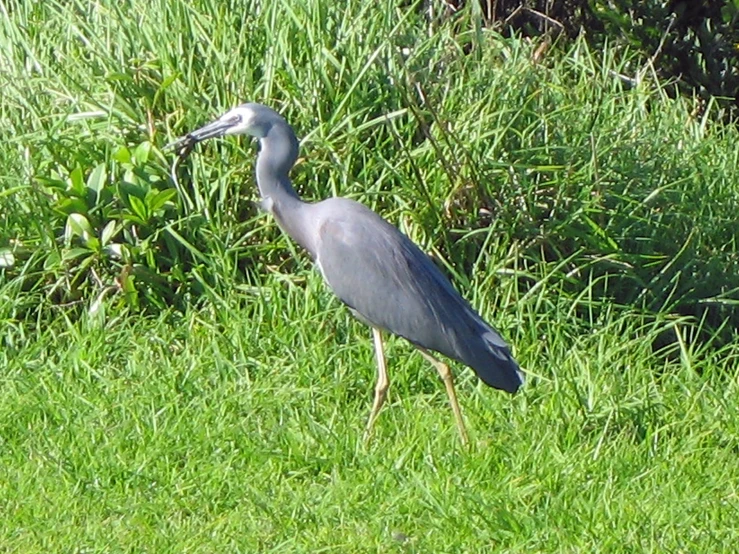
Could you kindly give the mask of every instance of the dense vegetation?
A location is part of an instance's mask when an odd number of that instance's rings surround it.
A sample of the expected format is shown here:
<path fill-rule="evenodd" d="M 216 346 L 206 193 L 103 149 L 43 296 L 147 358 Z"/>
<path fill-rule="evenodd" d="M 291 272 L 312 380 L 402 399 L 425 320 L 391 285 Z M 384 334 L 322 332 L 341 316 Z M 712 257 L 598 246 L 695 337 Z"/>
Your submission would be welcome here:
<path fill-rule="evenodd" d="M 473 5 L 438 20 L 408 2 L 101 1 L 0 3 L 0 128 L 0 456 L 0 546 L 7 552 L 206 552 L 525 551 L 716 551 L 736 541 L 739 357 L 737 218 L 739 211 L 739 134 L 713 101 L 677 95 L 656 71 L 643 71 L 637 83 L 623 79 L 648 64 L 642 52 L 616 40 L 597 48 L 582 38 L 562 39 L 544 52 L 536 39 L 500 36 Z M 304 255 L 254 206 L 253 147 L 246 139 L 214 141 L 175 170 L 181 189 L 175 187 L 167 142 L 244 100 L 259 100 L 284 112 L 302 138 L 302 158 L 293 175 L 305 198 L 345 195 L 367 203 L 426 248 L 469 300 L 507 336 L 530 380 L 514 399 L 483 387 L 469 371 L 458 368 L 459 395 L 474 445 L 462 450 L 436 374 L 402 341 L 390 342 L 391 396 L 370 446 L 361 441 L 375 374 L 369 332 L 332 298 Z"/>
<path fill-rule="evenodd" d="M 634 60 L 641 64 L 626 65 L 627 72 L 619 75 L 626 83 L 637 84 L 649 71 L 665 83 L 665 89 L 673 94 L 682 93 L 699 97 L 723 118 L 736 120 L 739 116 L 739 0 L 479 0 L 475 1 L 446 0 L 442 3 L 429 2 L 427 6 L 434 6 L 438 18 L 469 4 L 478 10 L 482 22 L 503 32 L 538 37 L 544 47 L 563 35 L 569 37 L 584 36 L 588 43 L 597 48 L 627 45 L 640 55 Z M 699 103 L 698 110 L 706 108 Z"/>

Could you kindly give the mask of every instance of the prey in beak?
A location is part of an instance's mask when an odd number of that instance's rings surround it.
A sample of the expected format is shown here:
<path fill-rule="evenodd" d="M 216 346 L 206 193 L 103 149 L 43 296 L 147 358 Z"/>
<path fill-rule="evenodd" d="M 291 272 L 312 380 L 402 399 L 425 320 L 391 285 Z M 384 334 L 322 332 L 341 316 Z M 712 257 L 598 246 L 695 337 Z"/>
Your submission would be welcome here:
<path fill-rule="evenodd" d="M 208 124 L 177 139 L 171 143 L 165 146 L 165 150 L 174 149 L 180 161 L 188 156 L 196 144 L 208 139 L 222 136 L 226 134 L 241 122 L 242 117 L 237 114 L 226 114 L 225 116 Z"/>
<path fill-rule="evenodd" d="M 208 139 L 222 136 L 228 133 L 228 131 L 239 125 L 242 119 L 242 115 L 229 113 L 218 119 L 208 124 L 177 139 L 171 143 L 165 146 L 164 150 L 174 149 L 176 157 L 172 165 L 170 174 L 174 184 L 184 202 L 190 211 L 194 208 L 194 204 L 188 193 L 180 186 L 177 174 L 177 168 L 189 155 L 197 143 Z"/>

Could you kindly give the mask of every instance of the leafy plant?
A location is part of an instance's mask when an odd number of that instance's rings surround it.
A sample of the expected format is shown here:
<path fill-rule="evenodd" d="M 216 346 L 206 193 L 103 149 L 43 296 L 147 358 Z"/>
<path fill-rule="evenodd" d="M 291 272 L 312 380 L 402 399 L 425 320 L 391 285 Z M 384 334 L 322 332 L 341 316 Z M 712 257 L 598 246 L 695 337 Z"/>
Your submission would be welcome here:
<path fill-rule="evenodd" d="M 739 0 L 565 0 L 561 1 L 541 0 L 454 0 L 444 4 L 456 7 L 448 13 L 455 13 L 467 4 L 480 13 L 485 24 L 507 33 L 517 33 L 529 36 L 553 36 L 565 35 L 572 39 L 583 34 L 594 48 L 615 47 L 640 54 L 621 76 L 626 82 L 637 83 L 649 72 L 655 72 L 660 80 L 674 85 L 670 91 L 702 97 L 704 104 L 698 111 L 702 111 L 712 98 L 718 98 L 721 111 L 710 116 L 734 118 L 739 116 Z M 541 52 L 537 52 L 533 57 L 540 60 Z"/>
<path fill-rule="evenodd" d="M 191 258 L 173 228 L 177 227 L 176 190 L 164 175 L 162 158 L 149 142 L 142 142 L 133 149 L 123 146 L 116 148 L 108 162 L 102 162 L 87 170 L 78 163 L 68 170 L 54 168 L 46 175 L 37 176 L 37 209 L 47 216 L 39 237 L 24 237 L 24 242 L 36 241 L 48 249 L 32 268 L 22 263 L 31 256 L 6 248 L 4 255 L 6 277 L 21 279 L 27 289 L 41 289 L 58 303 L 73 303 L 87 296 L 117 293 L 124 304 L 134 308 L 139 308 L 139 292 L 143 293 L 157 305 L 172 300 L 185 281 L 183 267 Z"/>

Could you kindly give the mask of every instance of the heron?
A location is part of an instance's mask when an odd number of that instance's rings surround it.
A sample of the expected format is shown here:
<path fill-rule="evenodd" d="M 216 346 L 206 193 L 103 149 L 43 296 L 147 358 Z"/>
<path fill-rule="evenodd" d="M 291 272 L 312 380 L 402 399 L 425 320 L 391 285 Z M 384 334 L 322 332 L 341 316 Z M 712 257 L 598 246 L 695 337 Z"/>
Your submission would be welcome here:
<path fill-rule="evenodd" d="M 453 375 L 448 365 L 430 352 L 436 352 L 472 368 L 480 379 L 489 386 L 513 394 L 523 385 L 524 377 L 507 344 L 498 332 L 461 296 L 427 254 L 398 229 L 363 204 L 348 198 L 333 197 L 313 203 L 302 200 L 291 184 L 289 173 L 298 158 L 299 143 L 295 133 L 284 117 L 269 107 L 256 103 L 245 103 L 234 108 L 215 120 L 179 138 L 173 144 L 180 157 L 187 156 L 196 144 L 208 139 L 230 135 L 249 135 L 259 140 L 260 148 L 256 160 L 256 181 L 263 209 L 272 215 L 280 228 L 309 254 L 328 287 L 359 320 L 371 327 L 377 368 L 377 377 L 373 402 L 363 437 L 368 440 L 387 396 L 389 381 L 383 343 L 383 331 L 399 336 L 410 342 L 437 371 L 444 384 L 462 443 L 468 444 L 468 436 L 455 391 Z"/>

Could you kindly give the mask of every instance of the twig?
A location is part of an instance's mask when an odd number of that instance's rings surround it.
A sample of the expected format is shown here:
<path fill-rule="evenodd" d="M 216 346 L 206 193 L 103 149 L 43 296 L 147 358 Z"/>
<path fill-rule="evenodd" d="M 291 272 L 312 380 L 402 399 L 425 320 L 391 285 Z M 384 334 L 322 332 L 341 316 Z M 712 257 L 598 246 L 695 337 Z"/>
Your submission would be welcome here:
<path fill-rule="evenodd" d="M 545 20 L 559 27 L 561 32 L 564 30 L 564 25 L 558 21 L 545 14 L 531 8 L 525 7 L 522 9 Z"/>
<path fill-rule="evenodd" d="M 650 68 L 654 71 L 654 63 L 661 53 L 667 38 L 676 20 L 676 15 L 672 14 L 670 21 L 659 42 L 658 46 L 652 56 L 647 61 L 642 68 L 638 70 L 636 76 L 632 78 L 609 69 L 609 74 L 618 78 L 623 82 L 632 87 L 637 87 L 643 80 L 646 73 Z"/>
<path fill-rule="evenodd" d="M 637 80 L 641 81 L 649 68 L 652 67 L 658 56 L 660 55 L 666 41 L 666 39 L 674 24 L 677 18 L 674 12 L 671 17 L 667 28 L 661 38 L 658 46 L 653 55 L 647 61 L 644 66 L 640 71 Z"/>
<path fill-rule="evenodd" d="M 564 25 L 560 22 L 545 14 L 534 9 L 522 6 L 519 5 L 504 21 L 504 25 L 508 24 L 513 18 L 523 11 L 525 11 L 531 14 L 557 26 L 560 30 L 560 32 L 564 30 Z"/>

